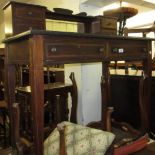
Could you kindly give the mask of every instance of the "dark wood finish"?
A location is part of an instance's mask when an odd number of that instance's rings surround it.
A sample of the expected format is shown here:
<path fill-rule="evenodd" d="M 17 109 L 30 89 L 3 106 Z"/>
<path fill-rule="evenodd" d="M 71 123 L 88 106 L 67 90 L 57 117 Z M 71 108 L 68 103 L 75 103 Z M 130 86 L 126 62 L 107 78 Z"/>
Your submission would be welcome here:
<path fill-rule="evenodd" d="M 102 104 L 103 102 L 102 107 L 102 117 L 101 119 L 103 126 L 102 128 L 105 130 L 107 130 L 107 122 L 108 124 L 107 120 L 108 122 L 107 115 L 107 109 L 108 111 L 107 107 L 109 106 L 110 102 L 110 98 L 109 94 L 110 96 L 109 89 L 109 81 L 110 83 L 109 76 L 109 72 L 108 68 L 109 62 L 103 62 L 102 69 L 103 76 L 101 78 L 101 94 Z"/>
<path fill-rule="evenodd" d="M 31 98 L 33 103 L 31 103 L 33 112 L 34 130 L 35 134 L 34 134 L 36 153 L 39 155 L 43 154 L 43 105 L 44 101 L 43 96 L 44 96 L 43 85 L 43 66 L 47 65 L 67 63 L 86 62 L 97 62 L 99 61 L 105 64 L 103 71 L 103 76 L 106 77 L 104 82 L 108 83 L 108 72 L 107 68 L 110 60 L 133 60 L 146 61 L 146 63 L 143 63 L 149 79 L 151 75 L 149 61 L 150 61 L 151 49 L 151 43 L 152 39 L 142 38 L 121 37 L 113 36 L 94 35 L 90 34 L 83 34 L 69 33 L 46 31 L 32 30 L 5 40 L 4 41 L 6 45 L 6 52 L 8 56 L 6 56 L 6 74 L 7 79 L 6 84 L 7 100 L 10 107 L 14 101 L 14 84 L 15 86 L 14 77 L 12 83 L 9 83 L 9 76 L 12 71 L 8 68 L 13 68 L 14 64 L 25 64 L 25 63 L 30 65 L 30 77 L 31 81 L 30 83 L 32 94 Z M 104 111 L 105 104 L 109 104 L 108 97 L 104 97 L 107 99 L 102 102 L 102 112 Z M 122 50 L 117 50 L 115 54 L 111 51 L 114 47 L 119 48 L 117 47 L 125 49 L 122 54 Z M 23 45 L 26 50 L 24 50 L 25 60 L 18 53 L 18 51 L 23 51 Z M 146 89 L 147 93 L 146 97 L 149 101 L 149 89 Z M 104 114 L 102 113 L 102 120 L 106 120 Z M 140 52 L 138 51 L 145 48 L 144 52 Z M 104 92 L 107 94 L 108 89 L 107 88 Z M 58 50 L 58 53 L 55 49 L 55 45 Z M 129 46 L 130 51 L 131 52 L 127 51 Z M 50 52 L 49 48 L 51 46 L 51 52 Z M 23 44 L 24 41 L 27 44 Z M 150 102 L 146 102 L 146 106 L 147 104 Z M 72 40 L 72 42 L 69 41 Z M 11 107 L 10 110 L 11 113 Z"/>
<path fill-rule="evenodd" d="M 2 139 L 1 140 L 3 139 L 3 141 L 1 141 L 1 144 L 3 144 L 4 149 L 7 145 L 7 124 L 6 126 L 7 122 L 6 123 L 7 118 L 6 120 L 8 114 L 7 105 L 7 104 L 4 100 L 4 98 L 1 102 L 0 100 L 0 116 L 1 120 L 0 124 L 1 130 L 1 135 Z"/>
<path fill-rule="evenodd" d="M 71 78 L 73 82 L 73 85 L 69 84 L 69 85 L 61 83 L 53 83 L 44 85 L 45 98 L 46 102 L 51 102 L 48 104 L 54 104 L 54 102 L 55 102 L 55 108 L 49 110 L 54 113 L 54 120 L 49 121 L 51 122 L 50 127 L 49 125 L 50 133 L 56 126 L 60 122 L 69 120 L 68 115 L 69 109 L 68 111 L 67 104 L 68 106 L 66 99 L 68 95 L 68 92 L 72 92 L 70 93 L 76 95 L 71 97 L 76 97 L 71 100 L 75 103 L 73 103 L 72 102 L 71 115 L 71 119 L 70 117 L 71 122 L 76 123 L 77 119 L 76 118 L 76 114 L 77 102 L 76 104 L 75 102 L 77 98 L 76 93 L 73 91 L 77 92 L 76 88 L 76 84 L 73 73 L 71 73 Z M 13 107 L 15 111 L 13 112 L 14 116 L 14 124 L 15 124 L 14 128 L 16 129 L 15 137 L 16 144 L 19 152 L 23 153 L 25 150 L 31 152 L 33 149 L 32 140 L 33 138 L 29 139 L 28 137 L 33 137 L 32 133 L 30 133 L 31 128 L 30 130 L 29 126 L 32 126 L 33 121 L 31 121 L 32 117 L 32 112 L 29 104 L 30 100 L 31 93 L 31 89 L 28 85 L 27 87 L 20 87 L 16 88 L 17 93 L 17 97 L 19 98 L 24 95 L 24 102 L 21 102 L 23 100 L 19 99 L 20 102 L 18 106 L 17 102 L 13 104 Z M 25 120 L 24 128 L 21 127 L 23 126 L 19 124 L 20 120 L 23 123 Z M 56 101 L 54 101 L 52 101 L 53 97 L 54 97 Z M 48 128 L 44 126 L 44 130 Z M 22 133 L 20 131 L 20 137 L 19 134 L 19 128 Z M 21 114 L 19 114 L 19 109 L 20 111 Z M 29 140 L 25 139 L 25 138 L 28 138 Z M 29 102 L 27 103 L 23 103 L 25 102 Z M 20 107 L 23 106 L 23 108 Z"/>
<path fill-rule="evenodd" d="M 19 3 L 11 1 L 3 8 L 4 12 L 5 24 L 5 33 L 6 37 L 21 33 L 22 32 L 23 32 L 30 29 L 38 29 L 45 30 L 45 15 L 46 7 L 35 5 Z"/>
<path fill-rule="evenodd" d="M 114 60 L 116 61 L 120 60 L 131 61 L 136 60 L 141 61 L 145 72 L 148 76 L 148 78 L 144 85 L 145 88 L 143 93 L 145 94 L 143 105 L 146 109 L 147 117 L 146 121 L 148 121 L 149 113 L 149 104 L 150 90 L 149 92 L 150 84 L 151 68 L 150 64 L 151 56 L 151 43 L 152 39 L 142 38 L 134 38 L 111 36 L 85 34 L 65 33 L 59 33 L 57 32 L 32 30 L 5 40 L 6 46 L 6 55 L 5 62 L 6 72 L 5 76 L 6 82 L 6 100 L 8 103 L 10 113 L 11 133 L 13 133 L 12 105 L 15 101 L 15 95 L 14 93 L 16 80 L 15 79 L 15 65 L 30 65 L 30 73 L 29 75 L 31 91 L 31 101 L 32 113 L 33 127 L 34 139 L 35 153 L 38 155 L 43 155 L 43 113 L 44 93 L 43 84 L 44 86 L 43 73 L 43 66 L 57 64 L 87 62 L 97 62 L 99 61 L 103 63 L 103 67 L 102 71 L 104 78 L 104 83 L 103 87 L 106 91 L 102 95 L 102 112 L 101 123 L 102 129 L 107 129 L 107 108 L 109 105 L 111 99 L 110 95 L 108 66 L 110 61 Z M 97 20 L 97 18 L 83 17 L 72 15 L 65 15 L 48 11 L 44 7 L 14 2 L 10 2 L 4 9 L 6 22 L 6 28 L 12 30 L 5 35 L 7 36 L 19 33 L 29 29 L 45 29 L 45 18 L 50 19 L 73 21 L 83 23 L 85 28 L 84 32 L 92 32 L 92 22 Z M 15 138 L 13 134 L 11 134 L 11 141 L 12 145 L 15 144 Z M 149 130 L 149 123 L 144 121 L 145 130 Z M 74 95 L 74 101 L 77 101 L 77 90 Z M 76 120 L 75 116 L 70 119 Z M 59 102 L 59 96 L 56 101 Z M 75 108 L 73 112 L 76 112 Z M 102 26 L 104 26 L 103 22 Z"/>
<path fill-rule="evenodd" d="M 46 69 L 49 67 L 45 67 L 44 70 L 44 82 L 45 84 L 49 83 L 60 82 L 64 83 L 64 69 L 62 68 L 52 68 Z M 21 76 L 21 80 L 19 80 L 23 82 L 22 83 L 20 86 L 28 86 L 29 84 L 29 67 L 22 67 L 20 74 Z"/>
<path fill-rule="evenodd" d="M 0 55 L 3 56 L 5 55 L 5 49 L 4 48 L 0 48 Z"/>
<path fill-rule="evenodd" d="M 4 63 L 5 49 L 4 48 L 0 48 L 0 100 L 4 100 Z"/>
<path fill-rule="evenodd" d="M 74 73 L 72 73 L 70 74 L 70 78 L 71 80 L 73 85 L 71 93 L 72 101 L 73 105 L 72 103 L 72 108 L 71 112 L 70 121 L 74 123 L 77 123 L 77 110 L 78 106 L 77 108 L 78 100 L 78 94 L 77 89 L 78 91 L 76 81 L 74 75 Z"/>
<path fill-rule="evenodd" d="M 3 9 L 4 10 L 5 26 L 5 33 L 6 37 L 12 36 L 13 35 L 18 34 L 25 31 L 30 29 L 34 29 L 45 30 L 46 28 L 45 23 L 45 19 L 59 20 L 76 22 L 83 23 L 84 31 L 86 33 L 91 33 L 92 31 L 92 22 L 97 20 L 97 18 L 95 17 L 81 16 L 69 14 L 65 14 L 54 12 L 47 10 L 47 8 L 43 6 L 29 4 L 16 2 L 14 1 L 12 1 L 5 5 Z"/>
<path fill-rule="evenodd" d="M 18 103 L 14 103 L 13 106 L 13 117 L 15 124 L 14 122 L 15 136 L 14 134 L 15 138 L 16 146 L 19 151 L 19 154 L 21 154 L 20 150 L 21 152 L 22 148 L 21 149 L 22 145 L 20 143 L 20 137 L 19 132 L 20 124 L 19 126 L 20 121 L 20 117 L 18 116 L 20 116 L 20 112 L 19 108 Z"/>
<path fill-rule="evenodd" d="M 117 35 L 117 19 L 115 18 L 106 17 L 102 16 L 97 17 L 98 20 L 93 22 L 92 25 L 92 33 L 102 33 L 104 35 Z"/>
<path fill-rule="evenodd" d="M 145 102 L 145 83 L 147 79 L 147 76 L 144 72 L 141 79 L 140 78 L 139 89 L 139 102 L 140 112 L 141 124 L 142 122 L 141 127 L 141 131 L 144 131 L 144 133 L 146 129 L 149 124 L 148 125 L 149 121 L 147 116 L 148 114 L 148 110 L 145 103 L 142 102 Z"/>
<path fill-rule="evenodd" d="M 20 155 L 28 154 L 32 154 L 32 150 L 33 144 L 20 136 L 20 130 L 19 132 L 20 128 L 20 112 L 19 103 L 13 103 L 12 107 L 13 109 L 13 114 L 14 124 L 15 136 L 14 134 L 15 138 L 15 145 L 17 149 L 17 153 Z"/>
<path fill-rule="evenodd" d="M 65 144 L 65 125 L 61 123 L 57 125 L 57 128 L 59 132 L 60 138 L 60 151 L 59 155 L 67 155 Z"/>
<path fill-rule="evenodd" d="M 51 128 L 50 131 L 51 131 L 55 128 L 57 124 L 63 121 L 68 121 L 69 119 L 68 99 L 68 93 L 71 93 L 72 101 L 71 114 L 70 121 L 74 123 L 78 122 L 77 121 L 76 119 L 77 109 L 77 93 L 76 82 L 72 84 L 66 84 L 62 83 L 58 82 L 60 83 L 55 83 L 45 84 L 44 87 L 44 118 L 45 116 L 44 121 L 47 117 L 48 120 L 49 121 L 44 123 L 44 128 L 46 127 Z M 31 101 L 31 90 L 30 86 L 25 86 L 27 87 L 17 87 L 16 90 L 16 96 L 17 100 L 16 102 L 20 103 L 20 110 L 22 115 L 20 116 L 23 123 L 22 124 L 20 128 L 22 128 L 23 137 L 24 136 L 29 137 L 29 140 L 32 140 L 32 133 L 31 129 L 32 125 L 32 111 L 30 103 Z M 73 73 L 70 75 L 74 76 Z"/>
<path fill-rule="evenodd" d="M 147 75 L 145 81 L 143 78 L 145 78 L 143 76 L 135 75 L 121 75 L 117 74 L 115 75 L 111 75 L 111 102 L 110 106 L 113 106 L 115 110 L 114 111 L 112 115 L 115 120 L 121 122 L 126 122 L 136 129 L 140 129 L 142 125 L 141 124 L 141 117 L 139 112 L 140 110 L 139 108 L 140 100 L 144 101 L 143 100 L 142 98 L 141 100 L 139 95 L 140 91 L 144 91 L 140 88 L 140 83 L 142 79 L 144 80 L 144 85 L 146 85 L 147 79 Z M 155 93 L 155 79 L 153 76 L 151 79 L 151 88 L 150 107 L 149 122 L 150 126 L 149 131 L 152 131 L 150 132 L 155 133 L 155 117 L 154 113 L 155 109 L 154 103 L 155 101 L 154 97 Z M 144 109 L 144 114 L 146 115 L 147 112 Z M 143 99 L 144 95 L 141 95 Z M 127 113 L 126 111 L 131 111 Z"/>

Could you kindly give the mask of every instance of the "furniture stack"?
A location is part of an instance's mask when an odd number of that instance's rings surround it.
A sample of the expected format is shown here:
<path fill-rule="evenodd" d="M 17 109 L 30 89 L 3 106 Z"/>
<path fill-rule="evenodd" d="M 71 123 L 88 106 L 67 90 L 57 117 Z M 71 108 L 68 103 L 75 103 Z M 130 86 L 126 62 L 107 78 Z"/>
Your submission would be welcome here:
<path fill-rule="evenodd" d="M 92 34 L 92 23 L 100 18 L 92 17 L 84 17 L 80 16 L 59 14 L 59 13 L 49 11 L 44 7 L 36 6 L 29 4 L 10 2 L 5 8 L 4 6 L 5 17 L 10 17 L 11 19 L 9 23 L 6 22 L 6 27 L 9 26 L 14 30 L 14 24 L 17 23 L 17 27 L 21 24 L 22 18 L 29 21 L 34 19 L 34 27 L 25 25 L 25 27 L 21 29 L 16 29 L 20 31 L 12 31 L 9 35 L 18 34 L 16 35 L 5 39 L 4 41 L 6 48 L 6 88 L 6 100 L 8 104 L 10 114 L 11 140 L 11 144 L 13 145 L 18 141 L 21 136 L 16 133 L 14 136 L 14 127 L 16 120 L 13 116 L 13 105 L 16 101 L 15 99 L 16 79 L 15 72 L 17 66 L 28 65 L 29 67 L 29 84 L 30 92 L 23 91 L 23 89 L 17 89 L 17 93 L 29 93 L 23 96 L 25 97 L 29 96 L 30 100 L 26 103 L 31 109 L 32 133 L 33 137 L 32 141 L 35 154 L 39 155 L 43 155 L 44 131 L 44 108 L 46 99 L 46 91 L 44 88 L 44 74 L 43 67 L 57 64 L 80 63 L 85 63 L 102 62 L 103 88 L 105 93 L 102 93 L 101 116 L 100 126 L 102 130 L 107 130 L 107 119 L 108 108 L 110 104 L 110 83 L 109 69 L 110 61 L 138 61 L 142 62 L 144 72 L 147 77 L 147 79 L 144 85 L 143 93 L 145 97 L 141 105 L 141 113 L 145 108 L 145 118 L 142 122 L 142 131 L 149 131 L 149 111 L 150 113 L 149 104 L 150 93 L 151 61 L 151 44 L 153 39 L 149 38 L 138 38 L 122 37 L 114 35 Z M 46 31 L 43 25 L 36 30 L 34 29 L 37 24 L 40 25 L 46 19 L 51 19 L 81 22 L 84 24 L 84 29 L 86 33 L 76 33 L 60 32 Z M 71 91 L 73 103 L 77 103 L 77 86 L 75 85 Z M 104 19 L 100 19 L 100 24 L 103 27 L 108 27 Z M 71 116 L 75 122 L 76 110 L 74 107 Z M 57 98 L 56 106 L 59 106 L 60 97 Z M 116 29 L 116 25 L 110 22 L 111 27 Z M 34 18 L 38 11 L 39 16 L 35 20 Z M 24 30 L 28 30 L 26 32 L 19 34 L 18 33 Z M 60 112 L 57 112 L 58 118 L 60 118 Z M 13 15 L 20 16 L 15 19 Z M 19 14 L 15 13 L 17 12 L 22 12 Z M 76 82 L 73 78 L 73 83 Z M 54 91 L 49 89 L 49 92 Z M 18 123 L 16 128 L 19 128 Z M 42 22 L 39 18 L 43 19 Z M 57 90 L 57 87 L 53 88 Z M 49 102 L 49 98 L 46 100 Z M 19 22 L 14 22 L 16 20 Z"/>

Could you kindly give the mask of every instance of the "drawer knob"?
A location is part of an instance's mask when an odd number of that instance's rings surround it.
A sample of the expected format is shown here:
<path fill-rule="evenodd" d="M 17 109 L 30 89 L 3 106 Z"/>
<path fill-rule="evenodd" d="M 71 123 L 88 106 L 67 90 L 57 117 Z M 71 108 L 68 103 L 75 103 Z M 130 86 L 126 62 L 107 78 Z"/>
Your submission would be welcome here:
<path fill-rule="evenodd" d="M 51 53 L 52 51 L 53 53 L 57 51 L 57 48 L 56 47 L 52 47 L 51 49 Z"/>
<path fill-rule="evenodd" d="M 147 52 L 147 48 L 143 47 L 145 48 L 142 48 L 142 52 L 145 52 L 143 53 Z"/>
<path fill-rule="evenodd" d="M 104 47 L 100 48 L 99 47 L 99 52 L 104 52 Z"/>
<path fill-rule="evenodd" d="M 31 16 L 32 14 L 31 10 L 30 12 L 29 10 L 28 15 Z"/>

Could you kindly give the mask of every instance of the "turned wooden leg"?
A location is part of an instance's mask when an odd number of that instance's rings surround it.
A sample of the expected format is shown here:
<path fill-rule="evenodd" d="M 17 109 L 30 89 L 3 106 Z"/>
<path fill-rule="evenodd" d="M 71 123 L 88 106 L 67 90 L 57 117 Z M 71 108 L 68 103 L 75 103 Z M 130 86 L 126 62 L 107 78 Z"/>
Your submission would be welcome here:
<path fill-rule="evenodd" d="M 67 155 L 66 151 L 65 142 L 65 125 L 62 123 L 61 123 L 57 125 L 57 128 L 59 132 L 60 136 L 60 154 L 58 155 Z"/>
<path fill-rule="evenodd" d="M 107 123 L 106 121 L 107 125 L 106 124 L 107 131 L 111 132 L 112 130 L 111 119 L 111 115 L 114 110 L 114 108 L 112 107 L 108 107 L 107 110 Z"/>
<path fill-rule="evenodd" d="M 13 112 L 14 128 L 14 132 L 15 142 L 18 154 L 19 155 L 32 154 L 32 148 L 33 144 L 24 138 L 22 137 L 20 137 L 20 113 L 19 103 L 13 103 L 13 109 L 12 107 Z"/>
<path fill-rule="evenodd" d="M 71 112 L 70 121 L 74 123 L 77 123 L 77 106 L 78 102 L 77 104 L 78 100 L 78 97 L 77 86 L 74 74 L 73 72 L 71 73 L 69 78 L 71 79 L 73 86 L 71 93 L 72 101 L 72 105 Z"/>
<path fill-rule="evenodd" d="M 139 105 L 140 109 L 141 123 L 141 129 L 142 131 L 146 131 L 148 127 L 148 116 L 147 112 L 149 112 L 145 109 L 147 109 L 146 106 L 145 101 L 146 103 L 145 88 L 145 82 L 148 76 L 144 73 L 143 72 L 141 79 L 140 78 L 139 89 Z"/>
<path fill-rule="evenodd" d="M 61 121 L 61 117 L 60 104 L 61 104 L 60 101 L 60 95 L 56 95 L 56 123 L 60 123 Z"/>
<path fill-rule="evenodd" d="M 21 126 L 19 124 L 20 120 L 20 116 L 19 103 L 13 103 L 13 113 L 14 127 L 15 141 L 18 153 L 18 155 L 23 155 L 23 148 L 20 142 L 19 127 Z"/>

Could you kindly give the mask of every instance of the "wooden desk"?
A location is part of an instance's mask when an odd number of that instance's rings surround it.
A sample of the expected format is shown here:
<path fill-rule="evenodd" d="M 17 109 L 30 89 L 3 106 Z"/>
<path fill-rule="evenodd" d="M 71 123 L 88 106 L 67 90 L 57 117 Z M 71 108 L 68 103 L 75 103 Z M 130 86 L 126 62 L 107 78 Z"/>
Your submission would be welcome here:
<path fill-rule="evenodd" d="M 31 103 L 33 114 L 33 127 L 35 150 L 37 155 L 43 155 L 43 111 L 44 95 L 43 72 L 43 66 L 46 65 L 71 63 L 96 62 L 102 62 L 103 66 L 102 73 L 105 78 L 105 82 L 108 83 L 108 65 L 111 60 L 133 60 L 142 61 L 144 66 L 144 70 L 150 78 L 151 74 L 150 62 L 151 58 L 151 43 L 152 39 L 142 38 L 121 37 L 115 36 L 108 36 L 88 34 L 57 32 L 38 30 L 31 30 L 7 39 L 4 42 L 6 46 L 6 55 L 5 59 L 6 71 L 6 99 L 9 105 L 11 126 L 11 134 L 13 131 L 12 105 L 15 101 L 15 96 L 14 92 L 15 86 L 15 65 L 18 64 L 20 65 L 27 64 L 30 66 L 30 83 L 32 95 L 31 96 Z M 102 126 L 104 130 L 105 124 L 107 107 L 109 102 L 108 95 L 108 88 L 107 88 L 104 95 L 102 95 L 102 117 L 101 115 Z M 145 99 L 145 105 L 143 105 L 149 116 L 149 99 L 150 93 L 149 89 L 150 85 L 150 80 L 147 80 L 146 86 Z M 145 128 L 148 129 L 149 127 L 148 119 L 147 118 Z M 13 134 L 12 134 L 11 141 L 13 146 L 14 139 Z"/>

